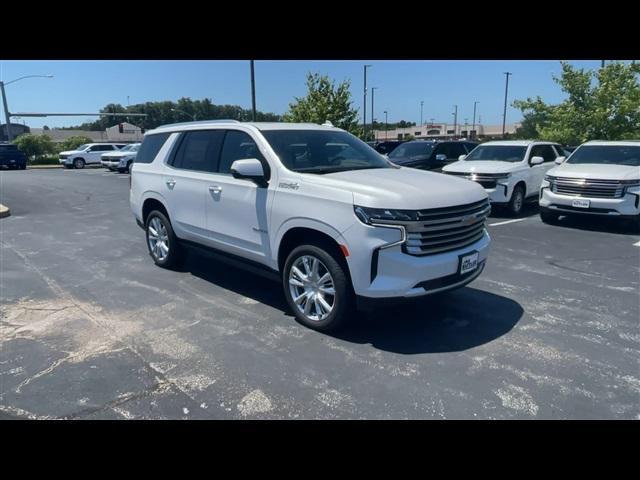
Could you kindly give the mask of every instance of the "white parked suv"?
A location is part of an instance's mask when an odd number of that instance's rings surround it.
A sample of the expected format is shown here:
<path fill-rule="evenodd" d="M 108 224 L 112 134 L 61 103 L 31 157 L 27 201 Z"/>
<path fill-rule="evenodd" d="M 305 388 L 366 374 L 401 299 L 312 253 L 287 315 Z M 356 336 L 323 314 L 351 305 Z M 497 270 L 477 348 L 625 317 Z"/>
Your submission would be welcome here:
<path fill-rule="evenodd" d="M 145 229 L 147 247 L 154 262 L 161 267 L 172 267 L 183 259 L 184 245 L 189 243 L 214 249 L 235 260 L 240 259 L 280 275 L 287 302 L 301 324 L 320 330 L 334 329 L 347 319 L 352 308 L 362 300 L 415 297 L 462 287 L 476 278 L 485 267 L 490 241 L 484 222 L 491 209 L 484 189 L 472 182 L 435 173 L 396 166 L 353 135 L 329 125 L 282 123 L 243 123 L 232 121 L 209 121 L 163 126 L 146 133 L 131 173 L 130 205 L 139 225 Z"/>
<path fill-rule="evenodd" d="M 134 161 L 141 143 L 135 143 L 134 144 L 130 144 L 123 147 L 119 150 L 105 153 L 101 155 L 101 165 L 112 171 L 116 170 L 121 173 L 129 172 L 130 168 Z"/>
<path fill-rule="evenodd" d="M 107 152 L 116 151 L 125 146 L 126 144 L 99 143 L 83 144 L 76 149 L 71 151 L 64 151 L 59 153 L 59 163 L 64 165 L 67 168 L 76 168 L 81 169 L 88 165 L 95 164 L 100 165 L 101 159 L 101 155 Z"/>
<path fill-rule="evenodd" d="M 553 223 L 562 215 L 597 215 L 630 220 L 640 225 L 640 141 L 590 141 L 580 146 L 563 162 L 558 162 L 560 165 L 548 171 L 540 190 L 540 214 L 543 221 Z"/>
<path fill-rule="evenodd" d="M 518 215 L 527 199 L 537 199 L 539 190 L 546 172 L 554 166 L 554 161 L 559 157 L 564 157 L 566 153 L 559 144 L 547 142 L 522 140 L 524 141 L 492 141 L 480 144 L 466 156 L 460 156 L 459 161 L 443 167 L 443 173 L 459 176 L 480 183 L 485 189 L 490 199 L 491 203 L 506 206 L 512 215 Z"/>

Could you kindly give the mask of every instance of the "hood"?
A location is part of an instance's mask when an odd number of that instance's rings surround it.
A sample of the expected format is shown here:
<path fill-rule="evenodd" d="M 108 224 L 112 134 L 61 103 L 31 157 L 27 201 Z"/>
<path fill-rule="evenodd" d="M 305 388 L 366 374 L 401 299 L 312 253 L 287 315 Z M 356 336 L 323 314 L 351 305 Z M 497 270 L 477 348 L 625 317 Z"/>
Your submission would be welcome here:
<path fill-rule="evenodd" d="M 566 162 L 549 170 L 547 174 L 553 176 L 582 178 L 591 179 L 614 180 L 636 180 L 640 178 L 640 167 L 629 166 L 625 165 L 606 164 L 568 164 Z"/>
<path fill-rule="evenodd" d="M 85 153 L 85 151 L 75 150 L 71 150 L 69 151 L 63 151 L 58 154 L 63 155 L 70 155 L 74 154 Z"/>
<path fill-rule="evenodd" d="M 527 165 L 522 162 L 516 162 L 494 161 L 489 160 L 467 161 L 463 160 L 461 161 L 457 161 L 444 167 L 443 171 L 447 172 L 464 173 L 506 173 L 513 172 L 527 168 Z"/>
<path fill-rule="evenodd" d="M 463 179 L 437 173 L 402 167 L 346 171 L 322 175 L 304 175 L 305 182 L 353 192 L 354 204 L 374 208 L 420 209 L 446 207 L 475 202 L 487 198 L 487 194 L 479 184 Z"/>
<path fill-rule="evenodd" d="M 101 155 L 101 157 L 116 158 L 122 158 L 136 155 L 136 152 L 125 151 L 127 152 L 111 151 L 113 152 L 108 152 Z"/>

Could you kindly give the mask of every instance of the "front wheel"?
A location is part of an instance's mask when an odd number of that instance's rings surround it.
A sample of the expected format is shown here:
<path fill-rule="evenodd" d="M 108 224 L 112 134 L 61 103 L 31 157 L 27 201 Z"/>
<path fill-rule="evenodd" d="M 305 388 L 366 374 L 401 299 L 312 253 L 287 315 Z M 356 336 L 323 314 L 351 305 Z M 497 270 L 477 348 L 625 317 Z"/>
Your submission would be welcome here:
<path fill-rule="evenodd" d="M 283 286 L 286 299 L 297 320 L 302 324 L 310 328 L 320 331 L 327 331 L 334 330 L 343 325 L 353 311 L 354 297 L 347 273 L 336 257 L 337 253 L 329 253 L 316 245 L 303 245 L 294 249 L 289 255 L 285 263 L 283 271 Z"/>
<path fill-rule="evenodd" d="M 520 185 L 515 187 L 510 200 L 507 205 L 509 212 L 512 216 L 516 216 L 521 213 L 524 205 L 524 193 L 525 195 L 524 188 Z"/>
<path fill-rule="evenodd" d="M 85 167 L 85 163 L 84 159 L 78 158 L 73 161 L 73 164 L 74 168 L 78 169 L 82 169 Z"/>
<path fill-rule="evenodd" d="M 173 268 L 179 266 L 183 261 L 185 254 L 184 249 L 176 237 L 169 220 L 162 212 L 155 210 L 148 215 L 146 222 L 145 228 L 148 250 L 155 264 L 164 268 Z"/>

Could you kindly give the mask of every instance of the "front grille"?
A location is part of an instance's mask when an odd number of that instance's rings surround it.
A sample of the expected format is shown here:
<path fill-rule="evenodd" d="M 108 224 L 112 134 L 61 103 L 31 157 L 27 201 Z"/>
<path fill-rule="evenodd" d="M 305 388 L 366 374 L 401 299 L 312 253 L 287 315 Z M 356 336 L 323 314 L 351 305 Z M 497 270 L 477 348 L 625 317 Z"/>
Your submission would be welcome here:
<path fill-rule="evenodd" d="M 586 179 L 578 178 L 556 177 L 551 179 L 550 184 L 551 191 L 554 193 L 571 196 L 598 198 L 622 198 L 624 194 L 624 186 L 620 181 L 614 180 Z"/>
<path fill-rule="evenodd" d="M 429 255 L 459 249 L 472 244 L 481 239 L 484 234 L 484 223 L 491 210 L 488 198 L 471 204 L 449 207 L 417 211 L 419 221 L 405 223 L 407 239 L 403 247 L 405 252 L 412 255 Z"/>
<path fill-rule="evenodd" d="M 447 172 L 442 172 L 447 174 L 456 176 L 470 180 L 480 184 L 483 188 L 487 189 L 491 189 L 496 188 L 498 179 L 505 178 L 505 174 L 497 174 L 475 173 L 448 172 Z"/>
<path fill-rule="evenodd" d="M 60 154 L 59 157 L 59 159 L 65 159 L 69 156 L 66 154 Z"/>

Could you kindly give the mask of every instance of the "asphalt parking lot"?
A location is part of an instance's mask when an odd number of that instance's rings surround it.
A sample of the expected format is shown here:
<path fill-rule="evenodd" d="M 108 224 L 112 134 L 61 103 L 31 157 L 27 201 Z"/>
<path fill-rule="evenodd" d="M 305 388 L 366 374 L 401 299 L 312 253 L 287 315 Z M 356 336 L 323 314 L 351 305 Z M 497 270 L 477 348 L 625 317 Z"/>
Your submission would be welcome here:
<path fill-rule="evenodd" d="M 192 251 L 182 271 L 167 271 L 154 266 L 146 250 L 143 232 L 135 223 L 128 204 L 128 176 L 99 169 L 71 170 L 0 171 L 0 202 L 11 207 L 12 216 L 0 220 L 1 263 L 0 418 L 145 419 L 316 419 L 640 419 L 640 235 L 616 224 L 565 219 L 557 227 L 542 224 L 533 205 L 515 222 L 495 211 L 487 224 L 493 243 L 486 271 L 471 285 L 440 297 L 356 316 L 349 328 L 335 335 L 317 333 L 298 325 L 287 311 L 279 284 L 220 262 L 206 254 Z"/>

